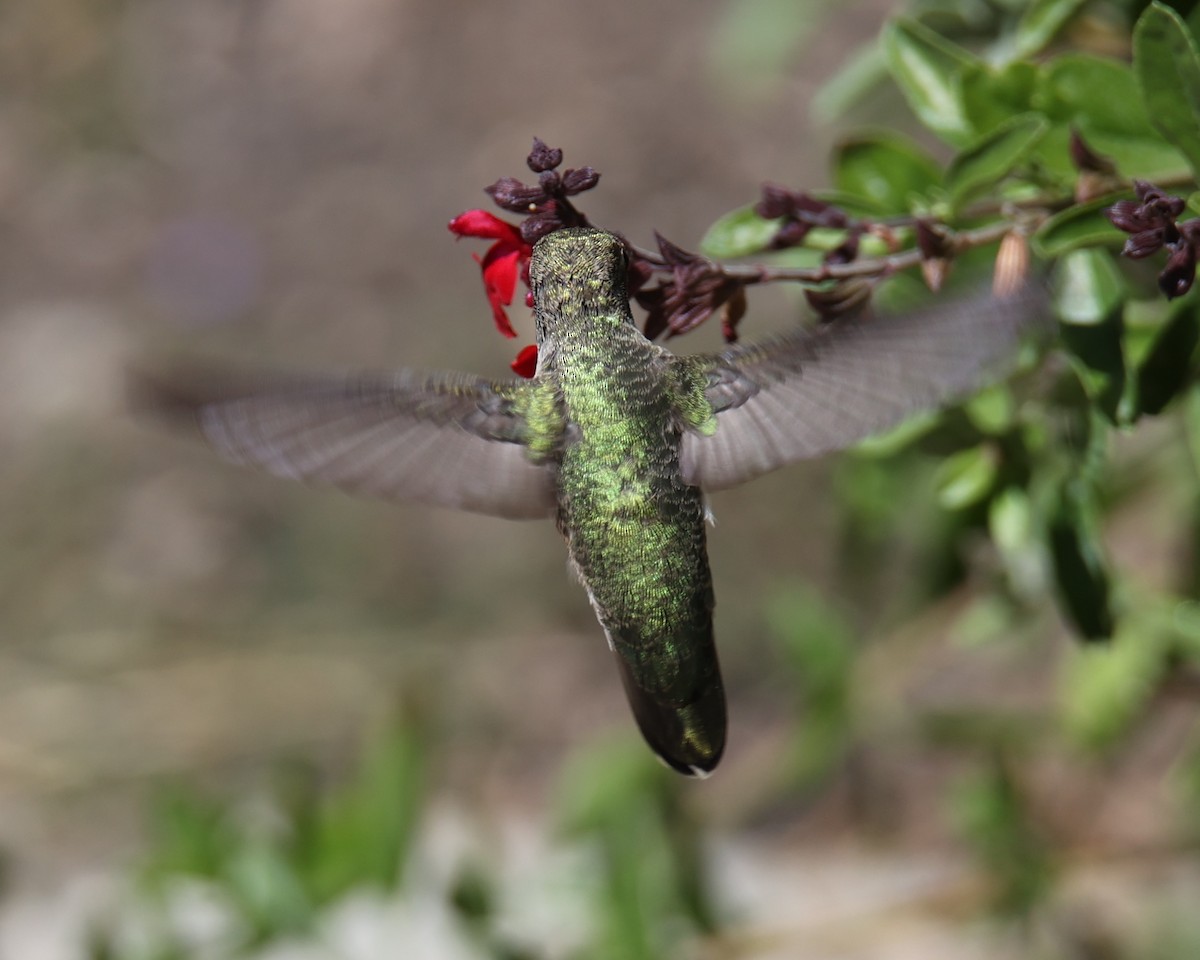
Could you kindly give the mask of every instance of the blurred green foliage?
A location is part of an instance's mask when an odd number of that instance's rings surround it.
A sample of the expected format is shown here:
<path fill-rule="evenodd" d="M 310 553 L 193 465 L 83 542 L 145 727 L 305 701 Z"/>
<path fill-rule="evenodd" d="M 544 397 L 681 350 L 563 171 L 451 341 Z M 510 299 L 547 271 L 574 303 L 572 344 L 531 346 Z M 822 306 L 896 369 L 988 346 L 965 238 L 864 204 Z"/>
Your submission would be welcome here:
<path fill-rule="evenodd" d="M 201 883 L 211 890 L 227 915 L 226 950 L 240 953 L 287 936 L 311 932 L 318 911 L 352 890 L 367 885 L 390 891 L 400 887 L 403 868 L 411 853 L 424 798 L 425 740 L 417 723 L 411 721 L 396 723 L 369 744 L 352 778 L 328 791 L 320 786 L 317 771 L 300 761 L 280 768 L 268 805 L 269 819 L 253 819 L 235 805 L 211 799 L 189 787 L 178 785 L 163 793 L 154 812 L 150 854 L 141 872 L 140 887 L 149 899 L 164 905 L 175 895 L 181 879 Z M 96 940 L 96 956 L 149 957 L 188 955 L 168 931 L 150 939 L 147 951 L 120 950 L 104 936 Z"/>
<path fill-rule="evenodd" d="M 1056 890 L 1069 860 L 1032 782 L 1037 759 L 1052 748 L 1076 751 L 1087 765 L 1109 762 L 1135 735 L 1157 700 L 1182 687 L 1194 697 L 1200 661 L 1200 317 L 1195 290 L 1168 304 L 1153 282 L 1163 256 L 1136 263 L 1118 257 L 1124 237 L 1103 214 L 1141 178 L 1196 201 L 1200 168 L 1200 63 L 1195 32 L 1200 16 L 1157 4 L 1038 0 L 997 4 L 919 0 L 834 82 L 838 105 L 861 101 L 884 69 L 927 134 L 920 141 L 895 130 L 853 132 L 834 152 L 829 200 L 892 228 L 892 242 L 911 249 L 918 218 L 963 231 L 1006 220 L 1048 266 L 1059 336 L 1027 357 L 1012 377 L 944 415 L 923 417 L 865 445 L 835 468 L 842 596 L 854 597 L 856 584 L 893 575 L 901 562 L 910 595 L 889 614 L 916 617 L 936 601 L 959 598 L 951 634 L 981 658 L 1000 646 L 1033 648 L 1056 680 L 1056 701 L 1044 712 L 992 706 L 931 708 L 902 722 L 858 693 L 875 652 L 866 638 L 885 616 L 844 612 L 811 589 L 787 587 L 766 614 L 774 666 L 793 695 L 793 717 L 767 789 L 775 806 L 821 796 L 869 756 L 917 741 L 962 760 L 968 770 L 949 789 L 950 818 L 989 889 L 984 905 L 1028 930 L 1049 916 L 1059 939 L 1033 956 L 1182 957 L 1200 950 L 1194 916 L 1153 922 L 1143 939 L 1086 953 L 1088 936 L 1054 920 Z M 345 784 L 325 789 L 302 767 L 281 776 L 266 823 L 245 821 L 234 808 L 181 787 L 159 808 L 143 890 L 162 904 L 183 878 L 201 881 L 224 905 L 231 954 L 314 930 L 320 913 L 365 884 L 411 896 L 403 878 L 422 835 L 427 772 L 420 726 L 406 720 L 377 741 Z M 705 852 L 710 827 L 687 803 L 680 780 L 655 766 L 639 743 L 589 747 L 561 774 L 559 843 L 581 852 L 587 867 L 574 894 L 589 920 L 570 957 L 656 958 L 679 955 L 727 927 Z M 548 955 L 506 927 L 503 882 L 486 857 L 464 861 L 436 894 L 479 956 L 510 959 Z M 778 70 L 811 27 L 788 3 L 731 3 L 720 69 L 741 71 L 764 37 L 771 37 L 765 67 Z M 1141 533 L 1167 561 L 1152 565 L 1114 562 L 1114 527 L 1139 499 L 1180 505 L 1173 523 Z M 766 255 L 777 227 L 746 206 L 717 219 L 703 243 L 713 257 Z M 1200 830 L 1200 747 L 1193 734 L 1174 760 L 1181 834 Z M 124 960 L 192 956 L 185 941 L 163 929 L 140 953 L 115 935 L 97 938 L 91 956 Z M 804 250 L 784 253 L 789 263 L 816 263 L 842 240 L 837 231 L 812 231 Z M 1113 165 L 1112 173 L 1082 169 L 1070 158 L 1073 134 Z M 965 275 L 996 256 L 987 250 L 952 265 Z M 930 491 L 926 501 L 898 495 L 909 488 Z M 1086 644 L 1064 651 L 1064 631 Z M 889 546 L 900 540 L 913 545 L 902 558 Z"/>

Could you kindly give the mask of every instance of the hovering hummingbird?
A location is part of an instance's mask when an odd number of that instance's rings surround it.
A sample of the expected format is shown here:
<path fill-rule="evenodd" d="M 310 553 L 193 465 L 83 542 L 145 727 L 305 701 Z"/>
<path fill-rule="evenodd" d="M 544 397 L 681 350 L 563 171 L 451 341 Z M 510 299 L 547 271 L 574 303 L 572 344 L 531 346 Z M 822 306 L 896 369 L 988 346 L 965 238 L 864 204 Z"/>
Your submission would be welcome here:
<path fill-rule="evenodd" d="M 627 253 L 615 235 L 587 227 L 551 232 L 536 244 L 530 265 L 538 354 L 534 378 L 491 380 L 459 373 L 396 372 L 350 378 L 269 378 L 203 374 L 143 383 L 144 400 L 162 412 L 185 416 L 223 457 L 277 474 L 387 499 L 416 501 L 515 519 L 554 518 L 614 655 L 625 691 L 643 737 L 665 763 L 684 774 L 704 776 L 716 768 L 726 741 L 726 708 L 712 629 L 714 597 L 706 551 L 705 492 L 726 489 L 798 460 L 839 449 L 976 387 L 1012 352 L 1031 311 L 1027 300 L 980 299 L 882 319 L 860 316 L 707 355 L 677 356 L 645 338 L 633 322 L 626 289 Z"/>

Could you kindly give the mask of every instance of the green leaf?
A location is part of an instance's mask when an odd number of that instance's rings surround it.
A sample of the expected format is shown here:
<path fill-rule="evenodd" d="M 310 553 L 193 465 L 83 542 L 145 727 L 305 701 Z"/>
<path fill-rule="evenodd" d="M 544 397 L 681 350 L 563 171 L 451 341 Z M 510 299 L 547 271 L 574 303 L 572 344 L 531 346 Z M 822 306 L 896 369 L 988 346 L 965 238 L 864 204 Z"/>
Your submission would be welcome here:
<path fill-rule="evenodd" d="M 855 452 L 870 457 L 890 457 L 905 449 L 935 426 L 938 420 L 939 414 L 932 412 L 925 412 L 905 419 L 897 426 L 885 432 L 868 437 L 861 441 L 852 448 Z"/>
<path fill-rule="evenodd" d="M 1090 326 L 1105 323 L 1121 305 L 1126 294 L 1124 281 L 1112 257 L 1104 251 L 1091 249 L 1073 251 L 1061 259 L 1057 267 L 1055 290 L 1055 309 L 1064 324 Z"/>
<path fill-rule="evenodd" d="M 960 80 L 964 109 L 970 125 L 977 135 L 990 133 L 1013 117 L 1031 111 L 1038 83 L 1038 70 L 1033 64 L 1026 62 L 1016 62 L 998 69 L 980 62 L 963 70 Z"/>
<path fill-rule="evenodd" d="M 1064 728 L 1074 740 L 1093 749 L 1102 749 L 1111 745 L 1126 733 L 1147 704 L 1163 671 L 1162 645 L 1157 642 L 1154 631 L 1125 627 L 1111 645 L 1075 651 L 1064 672 L 1061 699 Z"/>
<path fill-rule="evenodd" d="M 1077 483 L 1069 486 L 1060 499 L 1048 527 L 1048 545 L 1053 565 L 1060 600 L 1065 613 L 1085 641 L 1105 640 L 1111 637 L 1115 623 L 1111 602 L 1109 577 L 1089 506 Z"/>
<path fill-rule="evenodd" d="M 1018 23 L 1013 54 L 1016 58 L 1028 57 L 1042 50 L 1083 4 L 1086 0 L 1035 0 L 1024 12 Z"/>
<path fill-rule="evenodd" d="M 963 509 L 981 501 L 990 493 L 995 484 L 999 466 L 997 451 L 990 443 L 961 451 L 948 458 L 940 465 L 935 478 L 935 487 L 939 501 L 947 510 Z"/>
<path fill-rule="evenodd" d="M 219 876 L 239 846 L 240 833 L 226 807 L 180 787 L 173 787 L 158 798 L 155 804 L 153 822 L 153 850 L 145 871 L 153 884 L 176 873 L 211 878 Z"/>
<path fill-rule="evenodd" d="M 1194 172 L 1200 173 L 1200 60 L 1194 40 L 1177 12 L 1156 1 L 1146 9 L 1135 26 L 1133 36 L 1133 64 L 1147 114 L 1150 120 L 1166 139 L 1180 149 L 1188 160 Z"/>
<path fill-rule="evenodd" d="M 242 918 L 250 926 L 252 941 L 264 943 L 281 936 L 306 930 L 315 919 L 316 911 L 294 871 L 293 865 L 284 858 L 276 846 L 261 839 L 252 839 L 239 849 L 228 864 L 223 889 L 235 903 Z"/>
<path fill-rule="evenodd" d="M 883 43 L 892 75 L 915 114 L 928 128 L 948 142 L 957 145 L 967 142 L 974 131 L 967 117 L 962 97 L 961 74 L 966 68 L 978 65 L 979 61 L 967 51 L 914 20 L 899 19 L 890 23 L 884 30 Z"/>
<path fill-rule="evenodd" d="M 811 195 L 816 199 L 831 205 L 836 206 L 852 216 L 870 219 L 879 217 L 887 212 L 876 202 L 864 196 L 834 189 L 810 190 Z"/>
<path fill-rule="evenodd" d="M 1115 246 L 1123 244 L 1125 235 L 1115 228 L 1104 212 L 1114 203 L 1128 194 L 1118 193 L 1095 199 L 1086 203 L 1073 206 L 1049 218 L 1033 235 L 1032 242 L 1035 253 L 1041 258 L 1054 259 L 1079 248 L 1107 244 Z"/>
<path fill-rule="evenodd" d="M 910 212 L 912 196 L 922 194 L 941 182 L 941 172 L 936 162 L 921 148 L 906 137 L 890 132 L 865 133 L 845 140 L 836 148 L 834 160 L 835 184 L 840 191 L 865 198 L 878 205 L 883 212 L 891 214 Z"/>
<path fill-rule="evenodd" d="M 562 777 L 557 802 L 559 820 L 567 834 L 581 836 L 616 828 L 630 815 L 630 811 L 645 803 L 647 798 L 669 788 L 667 781 L 672 775 L 653 759 L 641 741 L 625 736 L 593 743 L 570 759 Z"/>
<path fill-rule="evenodd" d="M 998 435 L 1005 433 L 1012 426 L 1015 414 L 1015 402 L 1011 392 L 1005 384 L 996 384 L 979 392 L 968 400 L 964 406 L 967 417 L 975 427 L 985 434 Z"/>
<path fill-rule="evenodd" d="M 1154 181 L 1184 176 L 1190 173 L 1188 162 L 1180 152 L 1156 135 L 1152 137 L 1140 137 L 1100 130 L 1088 131 L 1082 124 L 1079 129 L 1090 147 L 1113 162 L 1119 170 L 1129 177 Z"/>
<path fill-rule="evenodd" d="M 414 722 L 398 723 L 369 745 L 354 779 L 328 800 L 317 813 L 310 849 L 301 853 L 307 887 L 318 902 L 327 902 L 354 886 L 371 884 L 387 890 L 396 887 L 413 842 L 424 795 L 424 745 Z"/>
<path fill-rule="evenodd" d="M 466 926 L 477 935 L 486 935 L 489 924 L 495 912 L 496 893 L 491 879 L 475 865 L 469 864 L 460 870 L 448 892 L 448 897 L 450 904 Z"/>
<path fill-rule="evenodd" d="M 596 893 L 601 910 L 599 939 L 591 956 L 653 960 L 670 952 L 663 940 L 670 931 L 677 936 L 692 929 L 712 929 L 714 912 L 706 891 L 704 864 L 695 834 L 695 823 L 680 802 L 680 779 L 655 762 L 642 743 L 623 737 L 619 743 L 606 743 L 570 759 L 560 783 L 559 815 L 566 831 L 595 850 L 594 868 L 583 879 Z"/>
<path fill-rule="evenodd" d="M 1111 159 L 1126 175 L 1152 179 L 1188 172 L 1187 162 L 1177 150 L 1165 141 L 1142 110 L 1130 109 L 1141 97 L 1133 71 L 1128 64 L 1107 58 L 1084 54 L 1068 54 L 1055 58 L 1042 69 L 1033 105 L 1059 124 L 1065 134 L 1068 128 L 1075 128 L 1093 149 Z"/>
<path fill-rule="evenodd" d="M 1134 108 L 1140 97 L 1136 79 L 1129 64 L 1110 58 L 1080 53 L 1068 53 L 1053 59 L 1043 66 L 1034 102 L 1036 107 L 1053 119 L 1083 129 L 1086 134 L 1098 130 L 1152 137 L 1157 135 L 1143 112 Z"/>
<path fill-rule="evenodd" d="M 1171 612 L 1171 630 L 1174 635 L 1173 650 L 1194 663 L 1200 660 L 1200 602 L 1192 600 L 1175 604 Z M 1191 397 L 1200 397 L 1200 391 L 1193 391 Z M 1195 401 L 1190 405 L 1195 406 Z"/>
<path fill-rule="evenodd" d="M 1148 353 L 1138 365 L 1136 371 L 1138 413 L 1158 415 L 1188 383 L 1194 370 L 1193 356 L 1200 336 L 1194 297 L 1179 304 L 1159 331 Z"/>
<path fill-rule="evenodd" d="M 791 674 L 787 687 L 794 692 L 801 711 L 799 722 L 792 727 L 793 776 L 800 786 L 810 785 L 822 778 L 843 755 L 849 739 L 852 715 L 851 706 L 852 673 L 855 661 L 855 633 L 846 619 L 813 589 L 790 587 L 775 598 L 768 608 L 769 632 Z"/>
<path fill-rule="evenodd" d="M 747 206 L 730 212 L 719 218 L 707 231 L 701 242 L 701 248 L 706 255 L 721 259 L 736 258 L 758 253 L 768 249 L 780 225 L 780 220 L 766 220 L 756 214 L 753 206 Z"/>
<path fill-rule="evenodd" d="M 952 160 L 944 183 L 956 202 L 960 202 L 973 191 L 995 183 L 1010 173 L 1031 151 L 1048 127 L 1046 120 L 1035 114 L 1026 114 L 1011 119 L 983 138 L 961 152 Z"/>
<path fill-rule="evenodd" d="M 997 751 L 988 770 L 965 778 L 955 785 L 951 793 L 953 819 L 976 858 L 987 874 L 995 909 L 1007 915 L 1026 917 L 1053 892 L 1053 865 L 1046 845 L 1030 815 L 1028 804 L 1008 768 L 1004 752 Z"/>
<path fill-rule="evenodd" d="M 1124 410 L 1122 402 L 1128 384 L 1123 347 L 1123 321 L 1117 313 L 1101 324 L 1090 325 L 1064 324 L 1059 328 L 1063 344 L 1077 362 L 1076 369 L 1089 399 L 1111 424 L 1118 425 L 1122 423 Z"/>
<path fill-rule="evenodd" d="M 1041 596 L 1048 579 L 1048 559 L 1041 535 L 1039 521 L 1028 494 L 1020 488 L 1008 487 L 993 498 L 989 506 L 989 530 L 1004 565 L 1010 587 L 1016 596 L 1033 603 Z"/>

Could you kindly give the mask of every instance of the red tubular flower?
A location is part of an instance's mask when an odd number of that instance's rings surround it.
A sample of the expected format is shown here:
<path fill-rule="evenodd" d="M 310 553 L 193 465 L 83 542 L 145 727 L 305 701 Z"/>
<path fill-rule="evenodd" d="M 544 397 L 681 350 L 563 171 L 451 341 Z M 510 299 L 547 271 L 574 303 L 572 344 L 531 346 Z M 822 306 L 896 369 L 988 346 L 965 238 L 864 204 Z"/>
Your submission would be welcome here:
<path fill-rule="evenodd" d="M 504 308 L 512 303 L 518 278 L 528 282 L 528 265 L 533 247 L 523 239 L 519 228 L 502 220 L 482 209 L 468 210 L 450 221 L 449 228 L 456 236 L 490 239 L 495 241 L 482 258 L 476 257 L 481 266 L 486 296 L 492 309 L 495 326 L 505 336 L 511 338 L 517 337 Z"/>
<path fill-rule="evenodd" d="M 531 379 L 535 376 L 538 353 L 537 346 L 531 344 L 523 348 L 511 364 L 511 369 L 520 376 L 526 379 Z"/>

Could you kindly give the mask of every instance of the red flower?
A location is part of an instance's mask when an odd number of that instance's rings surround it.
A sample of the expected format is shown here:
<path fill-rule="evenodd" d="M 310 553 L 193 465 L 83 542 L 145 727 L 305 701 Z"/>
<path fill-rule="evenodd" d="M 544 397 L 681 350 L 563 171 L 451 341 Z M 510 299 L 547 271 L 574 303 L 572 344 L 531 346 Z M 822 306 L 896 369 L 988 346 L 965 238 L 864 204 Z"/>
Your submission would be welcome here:
<path fill-rule="evenodd" d="M 482 258 L 474 257 L 481 264 L 486 296 L 491 306 L 496 327 L 507 338 L 517 337 L 504 308 L 512 303 L 519 276 L 528 285 L 528 266 L 533 247 L 523 239 L 519 228 L 502 220 L 483 210 L 477 209 L 466 211 L 449 222 L 449 229 L 459 237 L 474 237 L 496 240 Z"/>
<path fill-rule="evenodd" d="M 520 376 L 527 379 L 531 379 L 535 376 L 538 352 L 537 346 L 531 344 L 523 348 L 511 364 L 511 369 Z"/>

